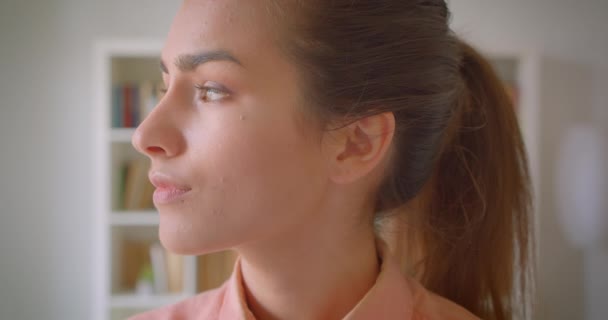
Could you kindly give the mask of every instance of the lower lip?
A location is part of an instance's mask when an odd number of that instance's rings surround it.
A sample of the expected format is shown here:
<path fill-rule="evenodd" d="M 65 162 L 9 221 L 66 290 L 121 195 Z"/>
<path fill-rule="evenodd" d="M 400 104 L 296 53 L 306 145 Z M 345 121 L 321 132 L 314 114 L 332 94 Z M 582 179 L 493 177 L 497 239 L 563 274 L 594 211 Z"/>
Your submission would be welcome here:
<path fill-rule="evenodd" d="M 157 188 L 154 192 L 153 196 L 153 200 L 156 205 L 164 204 L 168 204 L 179 200 L 185 196 L 190 190 L 186 190 L 173 188 Z"/>

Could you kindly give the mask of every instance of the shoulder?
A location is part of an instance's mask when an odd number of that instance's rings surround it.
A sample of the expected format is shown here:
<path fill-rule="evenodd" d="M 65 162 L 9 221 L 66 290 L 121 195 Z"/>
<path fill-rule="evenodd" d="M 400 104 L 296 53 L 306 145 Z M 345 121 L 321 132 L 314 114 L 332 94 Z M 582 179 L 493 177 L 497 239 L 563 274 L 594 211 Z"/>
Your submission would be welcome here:
<path fill-rule="evenodd" d="M 192 297 L 186 299 L 175 304 L 156 309 L 136 315 L 127 320 L 164 320 L 169 319 L 174 320 L 197 319 L 217 319 L 222 306 L 226 289 L 225 285 L 215 289 L 204 292 Z"/>
<path fill-rule="evenodd" d="M 480 320 L 479 318 L 463 307 L 454 302 L 432 292 L 423 287 L 420 283 L 413 279 L 409 278 L 407 280 L 413 294 L 414 307 L 412 320 Z"/>

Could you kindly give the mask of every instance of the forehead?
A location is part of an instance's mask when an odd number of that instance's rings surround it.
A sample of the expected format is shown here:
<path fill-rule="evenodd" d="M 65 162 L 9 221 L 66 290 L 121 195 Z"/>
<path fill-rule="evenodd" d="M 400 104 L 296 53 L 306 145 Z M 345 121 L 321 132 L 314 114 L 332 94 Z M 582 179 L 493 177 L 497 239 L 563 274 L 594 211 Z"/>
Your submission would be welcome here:
<path fill-rule="evenodd" d="M 269 55 L 274 43 L 275 36 L 270 25 L 270 14 L 265 8 L 264 1 L 258 0 L 186 0 L 182 4 L 171 26 L 163 51 L 163 57 L 172 59 L 181 54 L 189 54 L 207 50 L 226 50 L 238 56 L 244 65 L 250 60 Z"/>

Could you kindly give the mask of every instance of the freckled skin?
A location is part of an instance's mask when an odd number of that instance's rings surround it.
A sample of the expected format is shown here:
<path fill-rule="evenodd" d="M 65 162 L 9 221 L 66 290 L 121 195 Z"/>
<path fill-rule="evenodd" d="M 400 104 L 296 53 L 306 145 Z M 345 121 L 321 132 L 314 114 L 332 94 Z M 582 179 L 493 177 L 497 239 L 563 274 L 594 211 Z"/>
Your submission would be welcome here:
<path fill-rule="evenodd" d="M 158 207 L 160 214 L 160 240 L 169 250 L 184 254 L 202 254 L 261 240 L 285 232 L 306 221 L 311 212 L 315 212 L 327 185 L 326 166 L 317 144 L 313 142 L 296 122 L 301 102 L 295 67 L 282 54 L 274 42 L 274 34 L 262 21 L 268 21 L 267 12 L 259 6 L 243 5 L 242 1 L 229 0 L 225 1 L 186 1 L 175 18 L 162 52 L 162 58 L 170 73 L 162 75 L 168 91 L 159 104 L 137 130 L 133 145 L 151 158 L 152 170 L 160 170 L 193 189 L 180 201 Z M 242 62 L 243 67 L 227 62 L 212 62 L 199 66 L 194 72 L 182 72 L 173 63 L 179 55 L 219 49 L 227 50 Z M 233 92 L 229 98 L 215 102 L 203 102 L 195 87 L 210 82 L 218 83 Z"/>

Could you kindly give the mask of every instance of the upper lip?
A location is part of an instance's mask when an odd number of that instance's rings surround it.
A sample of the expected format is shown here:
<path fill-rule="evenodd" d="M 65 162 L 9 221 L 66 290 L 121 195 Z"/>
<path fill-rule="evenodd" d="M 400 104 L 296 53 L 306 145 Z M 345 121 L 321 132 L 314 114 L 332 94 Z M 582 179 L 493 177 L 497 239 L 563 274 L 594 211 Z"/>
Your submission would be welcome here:
<path fill-rule="evenodd" d="M 152 184 L 157 188 L 170 189 L 177 189 L 187 191 L 192 189 L 188 186 L 178 182 L 173 178 L 171 176 L 158 171 L 151 171 L 149 174 L 149 179 Z"/>

